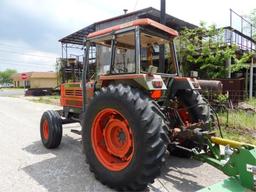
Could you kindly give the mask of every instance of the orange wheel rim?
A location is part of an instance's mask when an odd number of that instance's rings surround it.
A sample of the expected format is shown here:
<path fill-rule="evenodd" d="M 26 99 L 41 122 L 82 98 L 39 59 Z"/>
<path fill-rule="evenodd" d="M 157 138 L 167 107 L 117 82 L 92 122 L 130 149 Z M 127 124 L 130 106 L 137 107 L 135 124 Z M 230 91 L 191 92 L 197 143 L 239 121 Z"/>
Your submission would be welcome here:
<path fill-rule="evenodd" d="M 190 126 L 190 125 L 193 121 L 192 122 L 192 118 L 187 108 L 184 104 L 181 104 L 179 108 L 178 107 L 178 111 L 179 115 L 185 126 L 186 127 Z"/>
<path fill-rule="evenodd" d="M 191 118 L 189 114 L 189 113 L 186 108 L 177 109 L 180 110 L 178 112 L 184 124 L 187 125 L 192 122 Z"/>
<path fill-rule="evenodd" d="M 114 171 L 118 171 L 122 170 L 127 167 L 130 163 L 132 159 L 134 150 L 134 146 L 132 133 L 131 129 L 127 120 L 121 113 L 114 109 L 106 108 L 99 112 L 96 116 L 93 122 L 93 125 L 91 133 L 91 137 L 93 149 L 96 155 L 96 156 L 103 166 L 110 170 Z"/>
<path fill-rule="evenodd" d="M 43 125 L 43 131 L 42 129 L 43 133 L 43 138 L 46 140 L 48 140 L 49 136 L 49 128 L 48 121 L 46 120 L 44 120 Z"/>

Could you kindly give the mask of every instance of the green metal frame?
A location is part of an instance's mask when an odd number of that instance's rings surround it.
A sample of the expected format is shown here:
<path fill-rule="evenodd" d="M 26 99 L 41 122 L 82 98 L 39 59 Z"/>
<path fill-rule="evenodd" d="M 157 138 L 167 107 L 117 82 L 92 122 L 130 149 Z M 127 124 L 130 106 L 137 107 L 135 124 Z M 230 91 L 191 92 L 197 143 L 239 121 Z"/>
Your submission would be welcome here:
<path fill-rule="evenodd" d="M 225 174 L 231 177 L 236 180 L 240 183 L 242 187 L 253 190 L 256 190 L 256 148 L 253 146 L 245 144 L 241 144 L 241 146 L 232 149 L 233 153 L 228 156 L 221 154 L 220 145 L 212 142 L 209 137 L 205 139 L 208 144 L 208 151 L 204 153 L 199 153 L 195 152 L 193 157 L 198 160 L 209 164 L 220 170 Z"/>

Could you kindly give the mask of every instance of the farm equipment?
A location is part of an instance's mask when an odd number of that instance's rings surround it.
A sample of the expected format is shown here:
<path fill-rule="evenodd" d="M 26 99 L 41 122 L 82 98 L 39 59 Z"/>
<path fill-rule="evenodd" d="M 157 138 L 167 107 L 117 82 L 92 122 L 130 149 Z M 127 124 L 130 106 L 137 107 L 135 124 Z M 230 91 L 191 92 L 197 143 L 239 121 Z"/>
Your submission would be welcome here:
<path fill-rule="evenodd" d="M 181 77 L 173 40 L 178 34 L 175 30 L 149 19 L 139 19 L 91 33 L 84 40 L 84 62 L 81 82 L 70 82 L 61 84 L 61 104 L 64 110 L 56 111 L 47 111 L 42 115 L 40 128 L 42 141 L 46 148 L 57 148 L 62 140 L 62 124 L 80 122 L 83 130 L 75 132 L 81 133 L 83 146 L 90 169 L 102 183 L 118 190 L 144 190 L 160 173 L 166 152 L 182 157 L 192 157 L 210 164 L 232 177 L 244 187 L 250 189 L 255 189 L 256 159 L 256 152 L 254 146 L 217 137 L 217 123 L 215 114 L 211 107 L 200 93 L 200 84 L 196 78 Z M 92 71 L 89 55 L 89 50 L 96 47 L 97 52 L 96 65 Z M 160 61 L 160 46 L 165 46 L 164 59 Z"/>

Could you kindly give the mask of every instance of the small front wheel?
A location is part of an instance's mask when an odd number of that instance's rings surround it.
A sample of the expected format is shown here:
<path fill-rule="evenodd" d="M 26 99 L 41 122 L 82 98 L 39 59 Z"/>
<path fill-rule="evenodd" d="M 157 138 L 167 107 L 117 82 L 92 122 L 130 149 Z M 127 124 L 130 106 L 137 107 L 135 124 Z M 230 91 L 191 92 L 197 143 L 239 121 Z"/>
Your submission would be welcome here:
<path fill-rule="evenodd" d="M 56 111 L 50 110 L 45 112 L 44 112 L 41 118 L 40 127 L 40 129 L 41 139 L 44 146 L 49 149 L 58 147 L 61 141 L 62 137 L 62 121 L 60 116 Z"/>

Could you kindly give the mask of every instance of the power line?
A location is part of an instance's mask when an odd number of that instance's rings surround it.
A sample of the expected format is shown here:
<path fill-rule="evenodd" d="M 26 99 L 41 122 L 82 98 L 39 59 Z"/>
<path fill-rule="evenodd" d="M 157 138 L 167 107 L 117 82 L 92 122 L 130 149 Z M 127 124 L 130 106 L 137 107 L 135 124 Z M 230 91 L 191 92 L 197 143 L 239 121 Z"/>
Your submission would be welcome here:
<path fill-rule="evenodd" d="M 15 46 L 11 44 L 1 43 L 0 42 L 0 46 L 4 47 L 3 46 L 5 47 L 3 48 L 8 47 L 9 48 L 22 49 L 22 51 L 34 51 L 36 50 L 26 48 L 26 47 Z M 53 57 L 42 55 L 38 55 L 40 56 L 52 58 Z M 19 49 L 18 51 L 20 51 Z"/>
<path fill-rule="evenodd" d="M 46 56 L 33 54 L 29 54 L 20 52 L 7 50 L 2 50 L 0 47 L 0 53 L 1 51 L 4 52 L 15 54 L 24 55 L 28 56 L 41 57 L 47 58 L 56 59 L 55 57 Z"/>
<path fill-rule="evenodd" d="M 20 49 L 24 50 L 29 51 L 34 51 L 34 50 L 26 48 L 27 47 L 23 47 L 15 46 L 10 44 L 0 43 L 0 46 L 4 47 L 5 49 L 5 47 L 15 49 L 17 49 L 22 50 Z"/>
<path fill-rule="evenodd" d="M 25 64 L 19 63 L 14 63 L 6 61 L 1 61 L 0 59 L 0 64 L 6 64 L 10 66 L 14 65 L 15 66 L 23 67 L 26 66 L 41 67 L 47 68 L 56 67 L 54 66 L 49 66 L 41 65 L 41 66 L 29 63 Z"/>
<path fill-rule="evenodd" d="M 37 66 L 40 65 L 54 66 L 56 64 L 54 63 L 55 64 L 51 64 L 41 63 L 43 64 L 37 63 L 39 64 L 35 63 L 30 63 L 23 61 L 13 60 L 7 59 L 0 57 L 0 61 L 4 61 L 18 63 L 30 64 L 37 65 Z"/>
<path fill-rule="evenodd" d="M 133 11 L 135 11 L 138 3 L 139 1 L 140 0 L 136 0 Z"/>
<path fill-rule="evenodd" d="M 32 49 L 28 49 L 28 48 L 24 46 L 25 47 L 17 46 L 12 44 L 0 43 L 0 46 L 4 46 L 14 48 L 23 49 L 24 51 L 24 49 L 28 50 L 33 51 Z"/>

